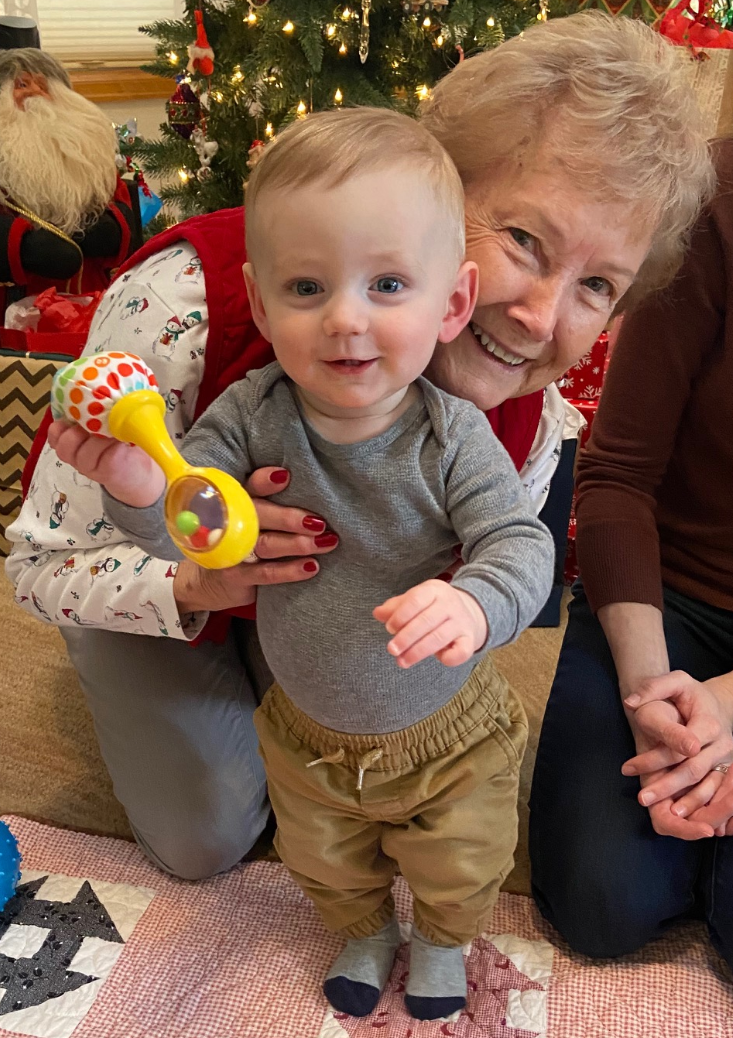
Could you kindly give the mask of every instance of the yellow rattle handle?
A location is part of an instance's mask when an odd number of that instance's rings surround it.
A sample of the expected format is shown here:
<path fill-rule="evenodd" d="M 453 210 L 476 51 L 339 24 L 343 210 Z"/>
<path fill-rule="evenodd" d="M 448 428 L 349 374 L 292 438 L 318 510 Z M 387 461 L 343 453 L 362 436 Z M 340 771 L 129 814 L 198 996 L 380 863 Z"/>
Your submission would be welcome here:
<path fill-rule="evenodd" d="M 158 391 L 142 389 L 131 392 L 114 403 L 109 412 L 109 430 L 115 438 L 139 446 L 160 465 L 169 483 L 165 505 L 167 527 L 171 537 L 185 556 L 205 568 L 225 568 L 237 565 L 253 551 L 259 532 L 258 517 L 251 498 L 235 478 L 219 469 L 190 466 L 175 447 L 164 424 L 165 403 Z M 195 541 L 203 527 L 199 525 L 189 537 L 181 530 L 181 516 L 197 518 L 187 505 L 193 495 L 208 497 L 209 507 L 217 507 L 211 490 L 219 496 L 218 507 L 221 512 L 221 523 L 216 530 L 206 530 L 207 539 Z"/>

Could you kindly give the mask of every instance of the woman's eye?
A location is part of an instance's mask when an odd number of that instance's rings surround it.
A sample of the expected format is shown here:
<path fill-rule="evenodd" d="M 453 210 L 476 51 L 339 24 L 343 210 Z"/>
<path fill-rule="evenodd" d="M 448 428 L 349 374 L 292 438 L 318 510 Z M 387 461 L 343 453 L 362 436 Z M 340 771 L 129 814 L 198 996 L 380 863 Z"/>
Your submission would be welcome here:
<path fill-rule="evenodd" d="M 395 277 L 381 277 L 376 281 L 372 287 L 378 292 L 386 294 L 395 294 L 401 290 L 404 286 L 403 282 L 399 279 Z"/>
<path fill-rule="evenodd" d="M 604 278 L 595 276 L 587 279 L 583 282 L 585 286 L 589 288 L 594 294 L 601 295 L 610 295 L 612 291 L 612 285 Z"/>
<path fill-rule="evenodd" d="M 519 228 L 511 227 L 508 230 L 515 242 L 523 248 L 531 248 L 534 241 L 533 235 Z"/>
<path fill-rule="evenodd" d="M 300 296 L 313 296 L 323 291 L 316 281 L 308 280 L 299 280 L 293 284 L 294 291 Z"/>

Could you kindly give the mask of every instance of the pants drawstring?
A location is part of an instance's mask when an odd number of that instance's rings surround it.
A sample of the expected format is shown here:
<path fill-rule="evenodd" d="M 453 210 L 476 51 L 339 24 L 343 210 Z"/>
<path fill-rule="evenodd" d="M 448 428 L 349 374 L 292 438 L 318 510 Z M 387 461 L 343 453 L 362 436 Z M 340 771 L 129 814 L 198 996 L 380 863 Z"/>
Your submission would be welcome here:
<path fill-rule="evenodd" d="M 384 752 L 382 748 L 373 748 L 365 753 L 360 760 L 358 766 L 358 772 L 356 790 L 361 792 L 363 785 L 364 774 L 379 761 L 383 756 Z M 345 757 L 345 750 L 341 747 L 331 754 L 322 757 L 305 764 L 309 768 L 323 763 L 328 764 L 337 764 L 342 763 Z"/>

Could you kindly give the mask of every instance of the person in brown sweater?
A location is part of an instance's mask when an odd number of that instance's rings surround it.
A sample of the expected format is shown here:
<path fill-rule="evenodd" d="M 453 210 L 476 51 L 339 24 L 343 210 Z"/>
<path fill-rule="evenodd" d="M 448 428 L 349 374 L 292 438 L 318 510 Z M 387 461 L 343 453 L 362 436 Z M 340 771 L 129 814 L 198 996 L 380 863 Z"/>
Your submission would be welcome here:
<path fill-rule="evenodd" d="M 733 968 L 733 533 L 733 139 L 715 145 L 718 185 L 713 202 L 696 224 L 688 257 L 672 287 L 651 297 L 626 318 L 612 359 L 589 446 L 578 466 L 578 550 L 582 583 L 575 586 L 567 629 L 543 725 L 532 789 L 530 839 L 534 896 L 541 911 L 575 949 L 591 956 L 614 956 L 634 951 L 682 918 L 705 918 L 715 947 Z"/>

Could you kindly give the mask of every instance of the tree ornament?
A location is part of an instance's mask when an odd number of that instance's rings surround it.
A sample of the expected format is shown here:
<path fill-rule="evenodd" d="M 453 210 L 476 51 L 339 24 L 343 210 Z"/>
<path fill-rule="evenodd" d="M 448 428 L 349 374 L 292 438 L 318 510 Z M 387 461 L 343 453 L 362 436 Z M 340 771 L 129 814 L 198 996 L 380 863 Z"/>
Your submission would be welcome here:
<path fill-rule="evenodd" d="M 264 142 L 260 140 L 254 140 L 251 145 L 248 151 L 247 167 L 252 170 L 262 158 L 266 146 Z"/>
<path fill-rule="evenodd" d="M 203 21 L 203 12 L 197 9 L 194 13 L 196 24 L 196 40 L 188 46 L 189 61 L 187 67 L 187 71 L 192 73 L 197 71 L 204 77 L 210 77 L 214 70 L 214 52 L 209 43 Z"/>
<path fill-rule="evenodd" d="M 371 0 L 362 0 L 361 6 L 362 12 L 362 16 L 359 40 L 359 54 L 362 65 L 366 62 L 368 56 L 370 35 L 369 17 L 371 8 Z"/>
<path fill-rule="evenodd" d="M 200 166 L 196 173 L 197 178 L 201 181 L 205 180 L 210 173 L 211 161 L 218 151 L 220 145 L 215 141 L 207 141 L 204 130 L 199 125 L 192 131 L 190 139 L 193 145 L 199 160 Z M 209 171 L 208 174 L 204 173 L 205 169 Z"/>
<path fill-rule="evenodd" d="M 169 125 L 182 137 L 188 141 L 201 118 L 201 105 L 199 100 L 189 84 L 183 81 L 178 83 L 178 85 L 174 93 L 166 104 L 166 108 Z"/>

